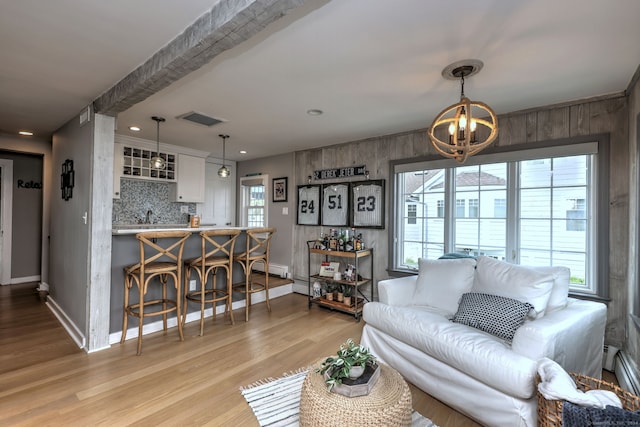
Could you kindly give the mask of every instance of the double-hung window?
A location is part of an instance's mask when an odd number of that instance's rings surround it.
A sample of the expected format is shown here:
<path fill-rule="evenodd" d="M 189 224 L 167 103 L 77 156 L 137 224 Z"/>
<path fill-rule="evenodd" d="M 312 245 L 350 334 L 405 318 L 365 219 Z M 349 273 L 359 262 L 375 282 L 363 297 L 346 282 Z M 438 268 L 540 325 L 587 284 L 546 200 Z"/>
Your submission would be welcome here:
<path fill-rule="evenodd" d="M 242 191 L 241 224 L 247 227 L 267 227 L 267 212 L 266 208 L 268 175 L 259 175 L 250 177 L 241 177 L 240 182 Z"/>
<path fill-rule="evenodd" d="M 390 259 L 396 272 L 416 270 L 418 258 L 436 259 L 447 253 L 482 255 L 517 264 L 537 266 L 567 266 L 571 269 L 570 289 L 576 293 L 606 296 L 608 245 L 608 143 L 597 141 L 559 145 L 543 144 L 536 148 L 474 156 L 463 165 L 447 159 L 429 160 L 417 163 L 394 162 L 392 166 L 394 183 L 393 188 L 394 212 L 412 216 L 402 219 L 393 217 L 394 237 Z M 416 207 L 411 211 L 404 205 L 409 202 Z"/>

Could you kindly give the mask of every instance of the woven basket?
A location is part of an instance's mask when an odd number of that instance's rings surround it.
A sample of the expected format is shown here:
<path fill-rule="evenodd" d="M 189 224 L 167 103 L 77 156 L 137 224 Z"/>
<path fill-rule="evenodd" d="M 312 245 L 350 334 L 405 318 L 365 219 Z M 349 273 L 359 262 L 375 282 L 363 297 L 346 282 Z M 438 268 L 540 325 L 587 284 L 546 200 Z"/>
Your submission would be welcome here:
<path fill-rule="evenodd" d="M 579 390 L 585 391 L 600 389 L 614 392 L 620 399 L 624 409 L 632 411 L 640 410 L 640 397 L 637 396 L 611 383 L 583 375 L 573 373 L 569 373 Z M 538 390 L 537 394 L 538 408 L 537 406 L 538 419 L 538 427 L 549 427 L 562 426 L 562 414 L 563 400 L 546 400 Z M 536 383 L 540 382 L 539 376 Z"/>

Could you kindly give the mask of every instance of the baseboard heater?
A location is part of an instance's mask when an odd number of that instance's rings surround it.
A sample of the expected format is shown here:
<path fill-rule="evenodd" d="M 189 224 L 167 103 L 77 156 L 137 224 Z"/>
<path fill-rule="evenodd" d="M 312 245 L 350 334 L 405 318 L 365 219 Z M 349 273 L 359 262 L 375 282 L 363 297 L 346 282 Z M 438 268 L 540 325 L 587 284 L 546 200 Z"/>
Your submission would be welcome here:
<path fill-rule="evenodd" d="M 629 358 L 628 354 L 624 351 L 620 351 L 616 357 L 615 370 L 615 374 L 619 384 L 624 389 L 636 395 L 640 395 L 640 380 L 633 366 L 633 362 Z"/>
<path fill-rule="evenodd" d="M 604 351 L 602 363 L 602 368 L 610 372 L 615 372 L 615 362 L 616 356 L 620 350 L 616 347 L 608 345 L 604 345 Z"/>
<path fill-rule="evenodd" d="M 289 273 L 289 268 L 288 266 L 270 263 L 269 266 L 269 274 L 271 275 L 278 276 L 282 278 L 287 278 Z M 256 263 L 252 268 L 254 271 L 258 271 L 264 273 L 264 263 Z"/>

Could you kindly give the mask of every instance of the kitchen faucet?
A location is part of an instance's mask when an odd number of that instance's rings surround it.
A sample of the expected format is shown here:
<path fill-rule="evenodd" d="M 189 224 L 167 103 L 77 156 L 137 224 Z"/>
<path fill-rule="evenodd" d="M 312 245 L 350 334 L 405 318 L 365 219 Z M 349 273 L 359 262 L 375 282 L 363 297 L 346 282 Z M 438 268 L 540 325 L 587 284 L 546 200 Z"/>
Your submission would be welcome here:
<path fill-rule="evenodd" d="M 151 216 L 153 213 L 150 209 L 146 212 L 145 219 L 145 224 L 150 224 L 151 222 Z"/>

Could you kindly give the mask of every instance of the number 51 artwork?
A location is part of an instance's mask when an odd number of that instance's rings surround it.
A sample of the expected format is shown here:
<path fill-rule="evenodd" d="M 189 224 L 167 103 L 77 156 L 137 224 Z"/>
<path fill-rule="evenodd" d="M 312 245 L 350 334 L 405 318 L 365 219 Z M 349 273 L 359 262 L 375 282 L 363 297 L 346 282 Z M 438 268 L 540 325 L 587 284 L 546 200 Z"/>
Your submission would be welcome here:
<path fill-rule="evenodd" d="M 333 184 L 324 184 L 323 189 L 322 216 L 322 225 L 327 226 L 349 226 L 349 211 L 350 205 L 349 200 L 349 183 L 335 183 Z"/>

